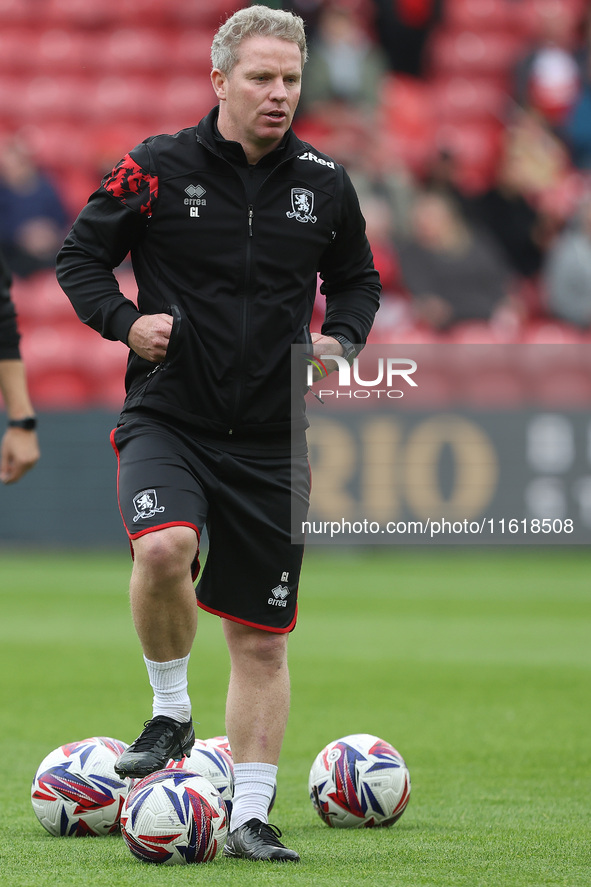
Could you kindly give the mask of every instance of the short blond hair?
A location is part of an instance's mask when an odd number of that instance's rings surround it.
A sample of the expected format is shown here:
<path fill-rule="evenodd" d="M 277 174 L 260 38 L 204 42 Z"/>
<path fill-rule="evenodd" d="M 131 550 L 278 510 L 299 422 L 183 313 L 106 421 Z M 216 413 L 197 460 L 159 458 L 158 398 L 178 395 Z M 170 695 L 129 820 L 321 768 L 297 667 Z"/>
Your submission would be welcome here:
<path fill-rule="evenodd" d="M 238 61 L 238 47 L 244 39 L 254 36 L 266 36 L 275 37 L 295 43 L 300 50 L 303 68 L 308 56 L 306 39 L 303 19 L 292 12 L 272 9 L 261 5 L 254 5 L 237 11 L 220 26 L 213 39 L 211 50 L 212 67 L 228 75 Z"/>

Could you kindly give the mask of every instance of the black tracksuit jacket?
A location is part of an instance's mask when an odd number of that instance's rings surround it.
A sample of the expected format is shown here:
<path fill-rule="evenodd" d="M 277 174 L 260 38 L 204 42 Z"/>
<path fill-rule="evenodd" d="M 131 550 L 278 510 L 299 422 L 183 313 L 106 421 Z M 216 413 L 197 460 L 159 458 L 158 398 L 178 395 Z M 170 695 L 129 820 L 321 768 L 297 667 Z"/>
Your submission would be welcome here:
<path fill-rule="evenodd" d="M 309 326 L 319 271 L 327 305 L 323 334 L 342 333 L 354 343 L 364 344 L 378 306 L 380 286 L 354 188 L 342 167 L 288 131 L 279 147 L 250 168 L 240 144 L 223 140 L 217 131 L 217 107 L 195 127 L 147 139 L 124 158 L 91 197 L 69 233 L 57 261 L 58 278 L 81 320 L 108 338 L 126 343 L 129 329 L 140 314 L 169 313 L 174 319 L 166 360 L 158 367 L 129 352 L 124 413 L 139 409 L 183 421 L 217 437 L 251 438 L 261 434 L 282 435 L 290 429 L 290 345 L 310 342 Z M 138 290 L 137 307 L 122 295 L 112 271 L 130 252 Z"/>
<path fill-rule="evenodd" d="M 15 360 L 21 358 L 19 345 L 20 339 L 17 324 L 15 307 L 10 295 L 11 275 L 8 266 L 0 253 L 0 360 Z"/>

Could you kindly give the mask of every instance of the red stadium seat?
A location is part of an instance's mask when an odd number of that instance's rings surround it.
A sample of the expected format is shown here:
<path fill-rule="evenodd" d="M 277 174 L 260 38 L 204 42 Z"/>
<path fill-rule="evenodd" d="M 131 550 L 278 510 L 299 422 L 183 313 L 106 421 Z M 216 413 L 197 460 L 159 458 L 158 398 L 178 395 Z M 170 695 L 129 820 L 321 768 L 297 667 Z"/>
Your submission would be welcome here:
<path fill-rule="evenodd" d="M 588 0 L 522 0 L 516 13 L 534 40 L 539 31 L 539 18 L 542 10 L 547 17 L 553 15 L 562 19 L 569 18 L 574 21 L 583 22 L 585 14 L 588 10 Z"/>
<path fill-rule="evenodd" d="M 171 47 L 173 54 L 173 70 L 179 73 L 186 73 L 199 76 L 205 74 L 209 75 L 211 68 L 211 60 L 210 53 L 212 40 L 214 32 L 214 28 L 182 28 L 175 32 L 174 36 L 171 40 Z"/>
<path fill-rule="evenodd" d="M 434 110 L 432 106 L 432 94 L 428 84 L 408 77 L 387 77 L 383 86 L 380 107 L 380 119 L 386 147 L 386 155 L 400 160 L 416 173 L 421 174 L 425 166 L 432 156 L 435 127 Z"/>
<path fill-rule="evenodd" d="M 30 37 L 31 45 L 28 49 L 27 64 L 31 71 L 44 72 L 51 74 L 63 72 L 73 72 L 79 75 L 83 75 L 92 61 L 95 49 L 95 38 L 93 33 L 72 29 L 56 27 L 30 31 Z"/>
<path fill-rule="evenodd" d="M 86 127 L 81 127 L 78 122 L 74 121 L 55 119 L 44 119 L 32 124 L 28 124 L 26 128 L 26 140 L 38 163 L 45 168 L 60 168 L 73 163 L 78 164 L 88 162 L 92 156 L 88 151 L 92 147 Z"/>
<path fill-rule="evenodd" d="M 584 341 L 582 333 L 578 328 L 556 321 L 542 321 L 529 323 L 523 332 L 522 339 L 524 343 L 528 344 L 569 345 L 580 344 Z"/>
<path fill-rule="evenodd" d="M 524 3 L 515 3 L 510 0 L 447 0 L 444 12 L 444 22 L 449 29 L 458 30 L 466 30 L 478 32 L 485 30 L 503 30 L 516 27 L 525 30 L 527 25 L 526 17 L 523 13 Z"/>
<path fill-rule="evenodd" d="M 124 28 L 118 28 L 102 34 L 96 38 L 96 53 L 91 64 L 105 75 L 114 75 L 146 71 L 152 73 L 163 70 L 168 71 L 176 65 L 175 47 L 166 31 L 147 27 L 128 26 Z"/>
<path fill-rule="evenodd" d="M 208 0 L 208 2 L 195 2 L 195 0 L 175 0 L 175 3 L 167 3 L 167 13 L 171 21 L 186 25 L 216 28 L 232 13 L 243 5 L 235 0 Z"/>
<path fill-rule="evenodd" d="M 492 120 L 501 121 L 505 119 L 509 97 L 507 91 L 497 78 L 468 77 L 456 75 L 449 77 L 439 78 L 432 84 L 433 110 L 439 121 L 449 121 L 457 123 Z"/>
<path fill-rule="evenodd" d="M 31 398 L 37 409 L 47 410 L 74 409 L 82 409 L 92 406 L 93 394 L 92 386 L 88 379 L 78 371 L 58 370 L 50 370 L 43 372 L 33 372 L 28 374 L 28 380 Z"/>
<path fill-rule="evenodd" d="M 432 76 L 455 74 L 465 76 L 508 75 L 523 45 L 523 41 L 519 33 L 512 31 L 458 31 L 442 30 L 435 32 L 429 45 L 428 58 Z"/>
<path fill-rule="evenodd" d="M 30 29 L 8 27 L 0 27 L 0 71 L 14 72 L 18 70 L 28 70 L 34 55 L 37 40 L 35 34 L 31 34 Z"/>
<path fill-rule="evenodd" d="M 91 84 L 87 98 L 88 115 L 96 121 L 103 120 L 113 122 L 118 120 L 143 119 L 150 119 L 154 112 L 154 106 L 153 97 L 160 87 L 156 78 L 152 79 L 141 75 L 128 76 L 120 74 L 101 77 Z"/>
<path fill-rule="evenodd" d="M 31 10 L 29 5 L 21 0 L 0 0 L 0 28 L 9 25 L 27 23 L 31 16 Z"/>
<path fill-rule="evenodd" d="M 161 123 L 160 131 L 175 132 L 182 128 L 193 125 L 215 105 L 216 99 L 209 76 L 175 76 L 162 83 L 154 95 L 153 113 Z"/>
<path fill-rule="evenodd" d="M 76 27 L 93 28 L 107 25 L 110 19 L 109 15 L 111 4 L 107 5 L 104 0 L 93 0 L 89 2 L 85 0 L 45 0 L 43 12 L 46 21 L 70 27 Z"/>
<path fill-rule="evenodd" d="M 376 331 L 372 333 L 370 342 L 373 344 L 396 344 L 421 345 L 432 345 L 441 343 L 442 337 L 435 331 L 425 326 L 417 324 L 406 324 L 408 325 L 393 326 L 391 329 L 378 327 Z"/>
<path fill-rule="evenodd" d="M 16 74 L 4 74 L 0 73 L 0 120 L 5 121 L 5 128 L 14 131 L 15 125 L 15 121 L 21 121 L 23 116 L 22 105 L 22 86 L 21 79 Z"/>
<path fill-rule="evenodd" d="M 75 336 L 77 331 L 72 331 L 76 316 L 71 304 L 57 281 L 53 271 L 42 271 L 24 280 L 15 277 L 12 290 L 19 317 L 34 321 L 44 330 L 41 334 L 49 337 L 48 349 L 50 354 L 55 354 L 55 349 L 64 346 L 65 359 L 69 360 L 70 351 L 69 340 L 64 343 L 63 333 L 59 334 L 57 345 L 53 344 L 55 339 L 52 329 L 46 330 L 45 324 L 59 327 L 65 324 L 70 335 Z M 35 360 L 38 353 L 45 353 L 46 346 L 33 342 L 36 351 Z"/>
<path fill-rule="evenodd" d="M 37 121 L 45 119 L 67 119 L 85 117 L 88 113 L 87 102 L 88 88 L 86 82 L 75 76 L 40 75 L 22 80 L 20 94 L 19 115 L 23 121 Z"/>
<path fill-rule="evenodd" d="M 437 149 L 449 151 L 456 159 L 462 185 L 469 190 L 478 190 L 488 186 L 494 174 L 500 152 L 503 129 L 502 124 L 492 121 L 460 123 L 445 122 L 438 126 L 435 138 Z"/>
<path fill-rule="evenodd" d="M 432 103 L 433 95 L 430 86 L 423 81 L 409 77 L 396 75 L 386 77 L 382 86 L 380 106 L 384 116 L 384 124 L 389 124 L 394 131 L 401 126 L 407 131 L 423 131 L 428 124 L 434 110 Z"/>
<path fill-rule="evenodd" d="M 96 333 L 78 321 L 72 309 L 70 320 L 61 319 L 59 323 L 53 323 L 46 320 L 38 324 L 22 341 L 23 357 L 28 369 L 32 372 L 41 373 L 50 369 L 71 370 L 83 369 L 88 364 L 88 352 Z"/>

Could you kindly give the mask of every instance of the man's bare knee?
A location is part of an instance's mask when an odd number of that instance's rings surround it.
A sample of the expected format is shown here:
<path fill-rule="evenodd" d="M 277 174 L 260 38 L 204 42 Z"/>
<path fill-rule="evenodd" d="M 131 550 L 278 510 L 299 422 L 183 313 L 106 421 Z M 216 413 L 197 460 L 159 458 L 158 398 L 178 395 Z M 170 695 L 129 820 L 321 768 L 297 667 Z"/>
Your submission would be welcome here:
<path fill-rule="evenodd" d="M 197 539 L 195 531 L 188 527 L 171 527 L 145 534 L 133 541 L 135 565 L 139 570 L 147 570 L 154 578 L 170 579 L 182 576 L 190 570 L 191 564 L 197 552 Z"/>
<path fill-rule="evenodd" d="M 253 628 L 229 621 L 224 619 L 224 631 L 231 657 L 250 658 L 262 664 L 273 665 L 281 665 L 285 662 L 287 653 L 287 635 Z"/>

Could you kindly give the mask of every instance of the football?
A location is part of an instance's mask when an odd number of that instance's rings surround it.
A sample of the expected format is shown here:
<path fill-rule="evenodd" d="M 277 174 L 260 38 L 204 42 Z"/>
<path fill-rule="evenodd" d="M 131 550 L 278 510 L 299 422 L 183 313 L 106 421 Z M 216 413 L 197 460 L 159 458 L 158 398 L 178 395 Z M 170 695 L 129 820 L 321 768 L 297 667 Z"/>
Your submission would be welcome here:
<path fill-rule="evenodd" d="M 213 860 L 225 841 L 227 833 L 227 814 L 224 801 L 215 787 L 203 776 L 185 769 L 164 769 L 156 772 L 139 781 L 128 795 L 121 814 L 121 829 L 124 840 L 133 855 L 143 861 L 168 865 L 198 863 Z"/>
<path fill-rule="evenodd" d="M 403 758 L 393 746 L 376 736 L 368 734 L 353 734 L 331 742 L 318 754 L 311 768 L 309 779 L 309 794 L 313 805 L 319 816 L 328 826 L 338 828 L 383 827 L 393 825 L 403 813 L 409 801 L 411 788 L 410 774 Z"/>
<path fill-rule="evenodd" d="M 107 835 L 118 831 L 120 814 L 129 788 L 129 781 L 123 780 L 115 773 L 114 764 L 119 756 L 127 747 L 125 743 L 108 737 L 94 737 L 64 745 L 54 750 L 43 759 L 34 777 L 31 790 L 31 798 L 34 811 L 39 821 L 50 834 L 57 836 Z"/>
<path fill-rule="evenodd" d="M 207 778 L 220 793 L 226 804 L 229 820 L 231 813 L 234 788 L 234 775 L 232 758 L 220 747 L 208 745 L 206 741 L 197 739 L 190 754 L 185 756 L 179 760 L 170 760 L 165 769 L 181 769 L 190 770 Z"/>
<path fill-rule="evenodd" d="M 232 760 L 233 757 L 228 737 L 224 735 L 220 735 L 203 740 L 204 745 L 210 748 L 218 748 L 225 752 Z"/>

